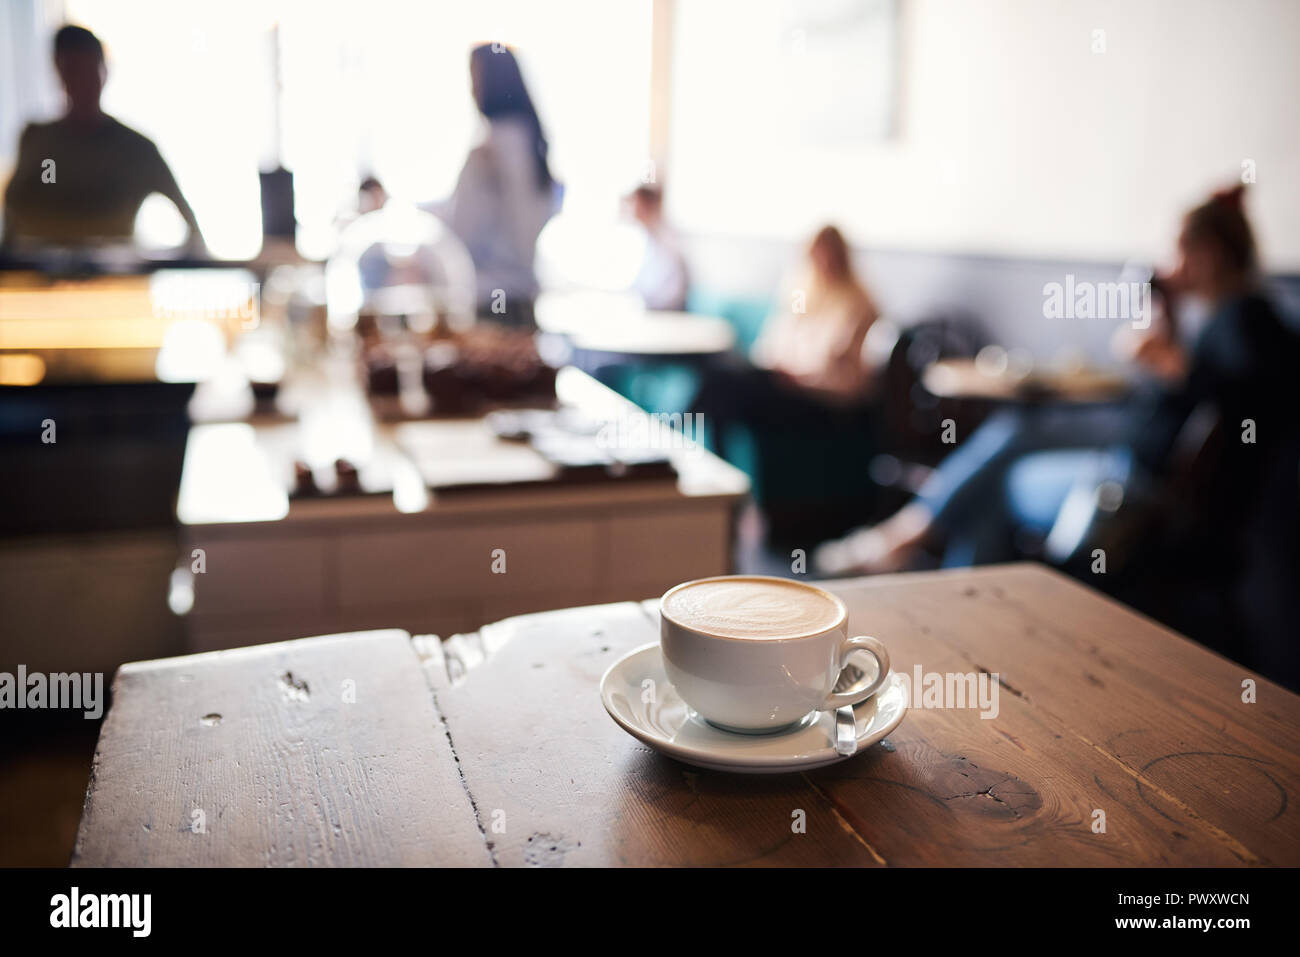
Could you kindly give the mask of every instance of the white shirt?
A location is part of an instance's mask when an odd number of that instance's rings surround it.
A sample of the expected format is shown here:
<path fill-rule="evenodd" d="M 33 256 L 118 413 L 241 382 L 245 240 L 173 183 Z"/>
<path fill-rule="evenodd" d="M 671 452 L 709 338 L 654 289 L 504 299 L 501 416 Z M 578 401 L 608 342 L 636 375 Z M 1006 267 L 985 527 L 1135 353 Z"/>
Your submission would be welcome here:
<path fill-rule="evenodd" d="M 647 309 L 656 310 L 680 311 L 685 309 L 688 289 L 688 273 L 686 263 L 675 235 L 666 227 L 646 231 L 647 244 L 640 269 L 632 287 L 641 297 Z"/>
<path fill-rule="evenodd" d="M 502 291 L 508 296 L 536 297 L 538 286 L 534 270 L 535 248 L 538 234 L 556 210 L 551 186 L 538 186 L 536 157 L 530 127 L 518 118 L 507 117 L 489 121 L 483 141 L 469 153 L 451 198 L 439 212 L 468 249 L 477 273 L 477 296 L 480 304 L 489 304 Z"/>
<path fill-rule="evenodd" d="M 869 296 L 856 281 L 824 290 L 808 276 L 787 284 L 778 309 L 766 321 L 751 352 L 751 359 L 756 365 L 787 373 L 803 386 L 833 399 L 854 401 L 866 394 L 871 382 L 871 370 L 863 357 L 863 342 L 878 314 Z M 793 307 L 795 291 L 800 291 L 798 309 Z"/>

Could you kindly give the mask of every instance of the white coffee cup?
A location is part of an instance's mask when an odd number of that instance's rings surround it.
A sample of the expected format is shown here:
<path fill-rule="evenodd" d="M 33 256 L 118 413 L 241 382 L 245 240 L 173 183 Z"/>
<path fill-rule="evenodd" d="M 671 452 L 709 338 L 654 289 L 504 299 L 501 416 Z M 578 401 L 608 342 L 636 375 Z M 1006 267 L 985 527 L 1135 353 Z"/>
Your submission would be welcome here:
<path fill-rule="evenodd" d="M 890 661 L 886 647 L 874 637 L 847 635 L 847 608 L 839 598 L 821 588 L 801 582 L 764 576 L 723 576 L 683 583 L 667 591 L 661 601 L 661 650 L 667 676 L 683 701 L 708 722 L 729 731 L 766 734 L 795 724 L 814 713 L 857 704 L 876 694 L 888 676 Z M 691 599 L 676 593 L 706 584 L 714 593 L 739 594 L 741 601 L 752 595 L 749 613 L 728 621 L 726 607 L 699 614 L 682 612 Z M 833 691 L 850 655 L 862 651 L 874 656 L 877 668 L 874 678 L 863 686 L 839 693 Z M 764 632 L 760 638 L 744 636 L 756 608 L 771 608 L 773 622 L 753 630 Z M 796 605 L 789 634 L 782 633 L 782 607 Z M 803 611 L 808 609 L 806 628 L 798 624 Z"/>

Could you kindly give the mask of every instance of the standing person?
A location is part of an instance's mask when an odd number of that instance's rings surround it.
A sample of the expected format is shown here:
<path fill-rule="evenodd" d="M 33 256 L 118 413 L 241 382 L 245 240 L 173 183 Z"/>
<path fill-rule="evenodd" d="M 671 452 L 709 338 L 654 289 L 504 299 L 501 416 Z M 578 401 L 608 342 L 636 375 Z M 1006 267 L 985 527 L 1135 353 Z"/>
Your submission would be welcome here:
<path fill-rule="evenodd" d="M 469 153 L 451 198 L 438 210 L 469 251 L 476 270 L 478 311 L 484 316 L 506 324 L 527 328 L 534 327 L 533 304 L 539 288 L 534 268 L 536 237 L 556 210 L 556 184 L 548 167 L 548 143 L 513 52 L 499 44 L 486 44 L 474 48 L 469 59 L 473 98 L 486 122 L 482 141 Z"/>
<path fill-rule="evenodd" d="M 646 247 L 641 266 L 632 286 L 648 310 L 685 311 L 689 282 L 688 268 L 675 232 L 668 223 L 663 213 L 663 191 L 657 184 L 642 184 L 632 192 L 628 198 L 632 215 L 645 232 Z"/>
<path fill-rule="evenodd" d="M 65 114 L 54 122 L 29 124 L 21 135 L 14 174 L 4 194 L 5 246 L 71 245 L 131 241 L 138 212 L 146 197 L 158 192 L 172 201 L 189 228 L 189 251 L 201 254 L 204 250 L 197 219 L 153 141 L 103 112 L 100 99 L 108 75 L 102 44 L 92 32 L 77 26 L 63 26 L 54 38 L 54 63 L 68 100 Z"/>
<path fill-rule="evenodd" d="M 835 226 L 826 226 L 818 232 L 808 248 L 807 262 L 783 294 L 780 309 L 767 319 L 751 353 L 752 365 L 710 368 L 691 407 L 705 416 L 720 452 L 725 453 L 725 435 L 729 425 L 737 424 L 807 433 L 823 430 L 831 434 L 853 429 L 868 399 L 872 373 L 862 354 L 869 329 L 879 315 L 873 300 L 853 270 L 846 240 Z"/>

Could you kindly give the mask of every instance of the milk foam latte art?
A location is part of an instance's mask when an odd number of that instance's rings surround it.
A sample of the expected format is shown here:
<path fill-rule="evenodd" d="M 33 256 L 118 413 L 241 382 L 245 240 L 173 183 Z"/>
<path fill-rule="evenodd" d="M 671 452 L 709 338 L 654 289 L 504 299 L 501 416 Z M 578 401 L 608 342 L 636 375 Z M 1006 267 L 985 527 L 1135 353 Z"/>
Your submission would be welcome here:
<path fill-rule="evenodd" d="M 680 624 L 693 629 L 724 637 L 744 639 L 794 638 L 819 634 L 835 626 L 844 615 L 843 606 L 829 594 L 800 583 L 776 579 L 737 576 L 689 583 L 672 590 L 665 596 L 662 610 Z"/>

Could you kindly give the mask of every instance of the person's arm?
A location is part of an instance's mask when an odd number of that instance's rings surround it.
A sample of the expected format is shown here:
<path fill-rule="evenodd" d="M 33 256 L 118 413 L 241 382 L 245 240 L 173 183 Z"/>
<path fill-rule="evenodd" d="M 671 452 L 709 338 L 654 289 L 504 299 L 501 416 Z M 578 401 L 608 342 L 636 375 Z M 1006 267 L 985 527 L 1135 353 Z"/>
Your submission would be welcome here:
<path fill-rule="evenodd" d="M 172 202 L 186 223 L 189 230 L 187 249 L 199 255 L 206 255 L 206 245 L 201 233 L 195 214 L 181 191 L 177 182 L 169 167 L 155 146 L 154 150 L 155 160 L 154 182 L 151 191 L 161 194 Z"/>
<path fill-rule="evenodd" d="M 1147 336 L 1138 342 L 1133 354 L 1134 361 L 1165 382 L 1178 382 L 1187 375 L 1189 358 L 1185 349 L 1173 337 L 1159 336 Z"/>
<path fill-rule="evenodd" d="M 787 273 L 779 285 L 777 297 L 771 310 L 763 323 L 755 340 L 750 349 L 749 358 L 754 365 L 764 368 L 775 368 L 779 361 L 780 344 L 784 341 L 786 327 L 793 319 L 793 298 L 795 291 L 803 285 L 797 273 Z"/>
<path fill-rule="evenodd" d="M 1111 341 L 1112 353 L 1121 361 L 1134 363 L 1166 383 L 1175 383 L 1182 380 L 1187 373 L 1189 358 L 1186 350 L 1178 340 L 1167 300 L 1163 294 L 1156 301 L 1158 307 L 1154 319 L 1147 329 L 1138 332 L 1125 323 L 1116 329 Z"/>
<path fill-rule="evenodd" d="M 774 368 L 778 359 L 778 346 L 783 337 L 785 325 L 790 321 L 788 312 L 776 308 L 769 315 L 763 324 L 750 350 L 750 360 L 756 366 L 764 368 Z"/>

